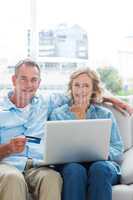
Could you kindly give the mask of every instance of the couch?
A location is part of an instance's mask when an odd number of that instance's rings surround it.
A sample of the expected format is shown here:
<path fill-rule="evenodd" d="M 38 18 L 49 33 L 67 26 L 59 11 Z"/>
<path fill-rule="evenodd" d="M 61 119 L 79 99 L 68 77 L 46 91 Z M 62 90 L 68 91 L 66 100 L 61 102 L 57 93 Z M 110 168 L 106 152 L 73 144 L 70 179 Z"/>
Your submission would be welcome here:
<path fill-rule="evenodd" d="M 108 105 L 107 107 L 112 110 L 112 111 L 116 118 L 118 125 L 119 126 L 121 135 L 124 142 L 124 156 L 123 160 L 121 164 L 122 175 L 121 177 L 120 184 L 118 185 L 113 186 L 113 189 L 112 200 L 133 200 L 133 116 L 129 116 L 127 113 L 123 114 L 121 113 L 111 106 Z"/>

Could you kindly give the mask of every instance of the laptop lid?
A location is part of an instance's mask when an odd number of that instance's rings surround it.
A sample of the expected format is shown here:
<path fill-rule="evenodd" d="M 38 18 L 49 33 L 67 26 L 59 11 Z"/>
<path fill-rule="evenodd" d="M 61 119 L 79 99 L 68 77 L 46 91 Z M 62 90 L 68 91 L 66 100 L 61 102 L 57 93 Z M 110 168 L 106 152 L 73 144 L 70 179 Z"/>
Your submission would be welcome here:
<path fill-rule="evenodd" d="M 54 121 L 48 121 L 46 124 L 46 133 L 44 153 L 44 164 L 58 164 L 72 162 L 92 161 L 101 160 L 106 160 L 108 159 L 109 151 L 110 137 L 111 129 L 111 123 L 112 125 L 111 119 L 91 119 L 87 120 L 76 120 Z"/>

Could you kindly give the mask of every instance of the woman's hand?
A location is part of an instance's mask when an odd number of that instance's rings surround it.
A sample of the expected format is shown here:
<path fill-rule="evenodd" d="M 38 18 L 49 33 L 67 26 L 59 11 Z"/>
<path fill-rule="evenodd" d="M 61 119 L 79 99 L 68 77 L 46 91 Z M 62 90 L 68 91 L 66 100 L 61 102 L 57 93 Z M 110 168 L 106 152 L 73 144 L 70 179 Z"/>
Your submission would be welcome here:
<path fill-rule="evenodd" d="M 86 105 L 77 105 L 73 104 L 70 108 L 71 112 L 76 113 L 74 114 L 78 117 L 77 118 L 81 119 L 85 119 L 86 117 Z"/>

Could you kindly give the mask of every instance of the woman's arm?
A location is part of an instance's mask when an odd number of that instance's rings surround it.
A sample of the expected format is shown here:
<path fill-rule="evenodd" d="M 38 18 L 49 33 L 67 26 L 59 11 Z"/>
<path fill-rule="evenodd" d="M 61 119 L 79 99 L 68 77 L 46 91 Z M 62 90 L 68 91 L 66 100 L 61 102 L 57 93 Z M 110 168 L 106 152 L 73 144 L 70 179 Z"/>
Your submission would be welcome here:
<path fill-rule="evenodd" d="M 108 115 L 108 116 L 112 121 L 111 135 L 110 140 L 110 153 L 109 157 L 111 161 L 112 160 L 117 162 L 121 162 L 123 156 L 124 146 L 119 130 L 116 120 L 111 112 Z"/>

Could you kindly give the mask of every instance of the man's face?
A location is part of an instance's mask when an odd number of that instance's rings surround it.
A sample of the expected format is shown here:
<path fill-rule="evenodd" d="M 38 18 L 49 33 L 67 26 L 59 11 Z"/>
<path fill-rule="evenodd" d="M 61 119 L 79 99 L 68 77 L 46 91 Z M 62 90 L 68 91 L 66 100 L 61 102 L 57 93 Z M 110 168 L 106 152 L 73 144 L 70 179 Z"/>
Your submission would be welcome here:
<path fill-rule="evenodd" d="M 40 75 L 38 69 L 35 67 L 30 66 L 26 66 L 24 63 L 19 69 L 17 73 L 17 75 L 15 75 L 12 77 L 12 81 L 14 86 L 15 93 L 18 98 L 25 101 L 30 101 L 33 96 L 34 96 L 36 92 L 39 87 L 40 83 Z"/>

